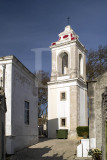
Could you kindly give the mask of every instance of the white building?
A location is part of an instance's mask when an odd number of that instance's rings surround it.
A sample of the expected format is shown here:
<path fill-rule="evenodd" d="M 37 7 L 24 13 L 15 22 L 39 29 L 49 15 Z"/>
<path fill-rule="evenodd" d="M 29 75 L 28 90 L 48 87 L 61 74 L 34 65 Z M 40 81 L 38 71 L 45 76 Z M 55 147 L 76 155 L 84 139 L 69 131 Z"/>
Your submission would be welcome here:
<path fill-rule="evenodd" d="M 51 48 L 50 46 L 52 53 L 52 67 L 51 80 L 48 84 L 48 137 L 51 138 L 55 138 L 56 136 L 56 130 L 59 129 L 68 129 L 69 133 L 69 138 L 72 138 L 77 136 L 76 130 L 77 126 L 87 126 L 88 124 L 88 118 L 87 101 L 87 97 L 86 76 L 86 50 L 84 46 L 82 45 L 78 39 L 78 37 L 75 33 L 71 28 L 70 26 L 66 26 L 64 32 L 60 33 L 59 36 L 59 40 L 56 42 L 52 43 Z"/>
<path fill-rule="evenodd" d="M 38 91 L 36 87 L 35 82 L 36 80 L 34 75 L 14 56 L 8 56 L 0 58 L 0 77 L 3 77 L 3 69 L 4 67 L 4 78 L 6 79 L 3 79 L 4 83 L 6 100 L 7 111 L 6 116 L 6 148 L 7 154 L 13 154 L 14 152 L 19 150 L 30 145 L 37 143 L 38 139 L 38 108 L 37 103 L 38 105 L 37 99 L 38 95 Z"/>

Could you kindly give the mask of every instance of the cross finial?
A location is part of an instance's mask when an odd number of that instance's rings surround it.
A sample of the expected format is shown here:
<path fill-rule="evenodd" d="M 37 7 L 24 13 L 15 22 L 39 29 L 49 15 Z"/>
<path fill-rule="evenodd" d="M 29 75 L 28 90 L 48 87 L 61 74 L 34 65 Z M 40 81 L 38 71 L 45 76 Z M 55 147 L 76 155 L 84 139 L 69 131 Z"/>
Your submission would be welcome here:
<path fill-rule="evenodd" d="M 70 16 L 69 18 L 69 15 L 67 19 L 68 21 L 68 26 L 69 24 Z"/>

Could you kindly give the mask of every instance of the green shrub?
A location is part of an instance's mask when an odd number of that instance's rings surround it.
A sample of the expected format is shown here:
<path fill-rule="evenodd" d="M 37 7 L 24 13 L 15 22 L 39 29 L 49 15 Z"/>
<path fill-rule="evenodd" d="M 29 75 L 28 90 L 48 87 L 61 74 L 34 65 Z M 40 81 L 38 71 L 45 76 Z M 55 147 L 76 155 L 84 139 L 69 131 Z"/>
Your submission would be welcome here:
<path fill-rule="evenodd" d="M 87 126 L 80 126 L 78 127 L 77 128 L 77 133 L 79 137 L 84 137 L 85 138 L 89 137 L 89 127 Z"/>
<path fill-rule="evenodd" d="M 88 151 L 88 155 L 91 156 L 92 156 L 93 160 L 101 160 L 102 159 L 101 155 L 102 157 L 102 151 L 101 151 L 97 148 L 95 149 L 91 149 Z"/>
<path fill-rule="evenodd" d="M 56 137 L 59 139 L 67 139 L 68 135 L 68 130 L 66 129 L 59 129 L 61 130 L 56 130 Z"/>

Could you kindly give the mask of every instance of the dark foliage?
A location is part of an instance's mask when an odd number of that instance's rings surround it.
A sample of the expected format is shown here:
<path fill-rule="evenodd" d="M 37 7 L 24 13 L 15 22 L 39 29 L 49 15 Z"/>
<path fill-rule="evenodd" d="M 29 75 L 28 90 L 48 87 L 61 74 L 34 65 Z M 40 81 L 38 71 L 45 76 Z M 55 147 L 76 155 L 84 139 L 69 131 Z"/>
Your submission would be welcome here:
<path fill-rule="evenodd" d="M 101 46 L 99 46 L 97 51 L 90 50 L 87 54 L 87 61 L 86 68 L 87 80 L 92 80 L 97 77 L 101 74 L 105 72 L 107 69 L 107 45 L 103 47 Z"/>
<path fill-rule="evenodd" d="M 49 73 L 48 73 L 44 71 L 39 71 L 35 74 L 38 79 L 38 117 L 41 117 L 41 115 L 47 114 L 47 101 L 48 97 L 47 99 L 48 93 L 47 82 L 49 82 L 50 78 L 49 77 Z"/>

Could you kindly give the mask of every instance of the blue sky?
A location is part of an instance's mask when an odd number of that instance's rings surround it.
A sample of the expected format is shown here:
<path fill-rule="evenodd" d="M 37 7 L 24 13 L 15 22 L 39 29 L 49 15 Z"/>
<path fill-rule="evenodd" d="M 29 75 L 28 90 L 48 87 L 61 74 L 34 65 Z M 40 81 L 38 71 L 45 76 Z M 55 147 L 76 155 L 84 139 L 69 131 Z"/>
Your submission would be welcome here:
<path fill-rule="evenodd" d="M 97 49 L 99 45 L 106 45 L 107 43 L 107 4 L 107 0 L 50 0 L 0 0 L 0 56 L 15 55 L 30 71 L 35 72 L 35 54 L 31 50 L 35 48 L 48 48 L 54 41 L 58 40 L 58 34 L 63 31 L 67 23 L 67 17 L 70 16 L 70 25 L 79 36 L 79 40 L 84 44 L 87 50 L 92 49 Z M 48 50 L 47 52 L 43 52 L 42 61 L 42 69 L 49 72 L 51 71 L 51 54 Z"/>

